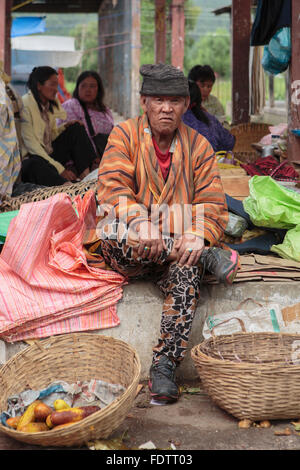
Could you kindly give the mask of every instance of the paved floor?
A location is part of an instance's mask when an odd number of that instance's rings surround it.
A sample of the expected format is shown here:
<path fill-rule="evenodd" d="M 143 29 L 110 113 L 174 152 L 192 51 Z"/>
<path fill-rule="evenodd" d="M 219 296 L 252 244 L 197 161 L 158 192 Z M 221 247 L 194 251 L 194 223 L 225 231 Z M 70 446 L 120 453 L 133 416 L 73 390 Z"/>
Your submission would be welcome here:
<path fill-rule="evenodd" d="M 146 384 L 135 399 L 134 406 L 121 426 L 113 435 L 114 439 L 120 436 L 120 440 L 128 449 L 135 450 L 143 444 L 151 441 L 158 450 L 175 449 L 180 452 L 186 450 L 266 450 L 272 451 L 277 450 L 300 450 L 300 436 L 296 433 L 292 420 L 271 422 L 271 428 L 258 428 L 257 423 L 248 429 L 240 429 L 236 419 L 214 405 L 198 383 L 184 384 L 186 390 L 194 393 L 183 393 L 179 401 L 173 405 L 161 406 L 151 404 L 148 390 Z M 0 432 L 0 450 L 42 450 L 40 446 L 32 446 L 13 440 Z M 83 446 L 83 450 L 88 450 L 88 446 Z M 196 394 L 195 388 L 199 389 Z M 286 429 L 291 433 L 287 434 Z"/>

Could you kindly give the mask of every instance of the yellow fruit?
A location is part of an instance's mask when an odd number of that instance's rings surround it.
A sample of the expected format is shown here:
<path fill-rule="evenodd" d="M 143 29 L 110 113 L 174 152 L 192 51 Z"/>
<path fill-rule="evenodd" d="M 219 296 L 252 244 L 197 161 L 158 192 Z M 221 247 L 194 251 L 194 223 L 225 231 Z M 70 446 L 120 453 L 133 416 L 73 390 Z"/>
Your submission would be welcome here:
<path fill-rule="evenodd" d="M 37 405 L 37 404 L 42 403 L 38 400 L 36 401 L 35 401 L 29 405 L 24 413 L 18 422 L 17 426 L 17 430 L 18 430 L 22 429 L 20 428 L 30 423 L 35 421 L 35 417 L 34 410 Z"/>
<path fill-rule="evenodd" d="M 45 423 L 41 422 L 31 422 L 23 426 L 19 429 L 18 430 L 22 432 L 33 433 L 41 432 L 49 430 L 47 425 Z"/>
<path fill-rule="evenodd" d="M 51 419 L 51 415 L 48 415 L 46 419 L 46 425 L 49 427 L 47 428 L 52 428 L 53 426 Z"/>
<path fill-rule="evenodd" d="M 70 409 L 71 408 L 65 401 L 61 399 L 56 399 L 58 400 L 55 400 L 53 405 L 55 410 L 57 411 L 66 409 Z"/>

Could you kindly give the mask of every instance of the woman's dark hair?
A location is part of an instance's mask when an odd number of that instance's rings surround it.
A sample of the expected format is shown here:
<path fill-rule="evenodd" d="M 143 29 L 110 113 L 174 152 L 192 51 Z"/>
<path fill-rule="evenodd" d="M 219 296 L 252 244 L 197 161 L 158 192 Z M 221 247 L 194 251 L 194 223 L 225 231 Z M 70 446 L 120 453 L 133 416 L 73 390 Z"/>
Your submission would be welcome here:
<path fill-rule="evenodd" d="M 107 109 L 103 101 L 104 99 L 104 94 L 105 94 L 103 85 L 102 80 L 99 74 L 95 71 L 84 71 L 78 76 L 75 89 L 73 93 L 73 97 L 77 99 L 80 103 L 83 108 L 85 108 L 85 103 L 82 102 L 79 97 L 79 86 L 81 82 L 85 79 L 89 77 L 93 77 L 97 82 L 98 86 L 98 90 L 96 100 L 97 106 L 98 104 L 99 111 L 106 112 Z"/>
<path fill-rule="evenodd" d="M 201 105 L 202 101 L 201 92 L 197 84 L 193 81 L 189 80 L 190 105 L 190 108 L 193 113 L 198 120 L 203 122 L 209 126 L 210 122 Z"/>
<path fill-rule="evenodd" d="M 215 74 L 212 68 L 208 65 L 202 65 L 204 66 L 199 65 L 195 65 L 189 72 L 188 75 L 188 79 L 196 82 L 197 81 L 203 82 L 206 81 L 211 81 L 214 83 L 216 79 Z"/>
<path fill-rule="evenodd" d="M 40 95 L 38 89 L 38 83 L 43 84 L 53 75 L 58 75 L 57 71 L 51 67 L 47 66 L 42 66 L 38 67 L 34 67 L 28 78 L 27 85 L 28 88 L 32 93 L 37 103 L 40 110 L 42 110 L 41 106 L 41 102 Z M 49 108 L 50 112 L 53 112 L 53 106 L 58 107 L 57 103 L 53 100 L 49 100 Z"/>

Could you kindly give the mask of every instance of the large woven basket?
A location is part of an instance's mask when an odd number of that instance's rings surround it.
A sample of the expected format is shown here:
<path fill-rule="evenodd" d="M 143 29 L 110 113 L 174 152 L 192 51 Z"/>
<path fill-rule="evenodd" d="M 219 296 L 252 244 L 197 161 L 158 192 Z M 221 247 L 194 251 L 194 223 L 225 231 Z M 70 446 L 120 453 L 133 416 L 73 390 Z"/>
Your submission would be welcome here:
<path fill-rule="evenodd" d="M 273 333 L 242 333 L 214 336 L 193 347 L 191 355 L 201 381 L 206 392 L 217 405 L 238 419 L 249 419 L 253 421 L 263 420 L 288 419 L 300 418 L 300 335 Z"/>
<path fill-rule="evenodd" d="M 245 123 L 243 124 L 239 124 L 231 127 L 230 131 L 236 138 L 235 145 L 233 151 L 236 152 L 253 152 L 252 143 L 258 143 L 261 139 L 261 138 L 270 133 L 269 128 L 270 124 L 260 123 Z"/>
<path fill-rule="evenodd" d="M 84 445 L 90 440 L 107 437 L 118 428 L 125 418 L 133 403 L 139 381 L 141 367 L 139 358 L 135 350 L 125 342 L 113 338 L 91 333 L 76 333 L 56 336 L 37 342 L 12 357 L 0 370 L 0 388 L 1 392 L 0 405 L 1 412 L 7 409 L 7 398 L 23 391 L 28 387 L 38 390 L 45 388 L 52 382 L 61 380 L 71 384 L 79 380 L 86 380 L 97 379 L 124 386 L 126 390 L 123 394 L 101 410 L 70 426 L 59 430 L 52 430 L 36 433 L 25 433 L 11 429 L 0 424 L 0 431 L 17 440 L 34 445 L 67 447 Z"/>

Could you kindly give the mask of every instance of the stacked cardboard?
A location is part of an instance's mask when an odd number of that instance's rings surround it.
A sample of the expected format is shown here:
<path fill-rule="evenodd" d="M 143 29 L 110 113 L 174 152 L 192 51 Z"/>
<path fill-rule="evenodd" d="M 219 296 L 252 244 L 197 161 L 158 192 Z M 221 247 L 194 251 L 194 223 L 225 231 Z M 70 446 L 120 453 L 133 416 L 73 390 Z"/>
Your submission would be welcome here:
<path fill-rule="evenodd" d="M 254 280 L 270 281 L 274 282 L 276 281 L 280 282 L 291 281 L 300 281 L 300 263 L 295 261 L 281 258 L 274 255 L 267 256 L 255 254 L 246 255 L 240 256 L 240 260 L 241 266 L 236 277 L 235 282 Z"/>

